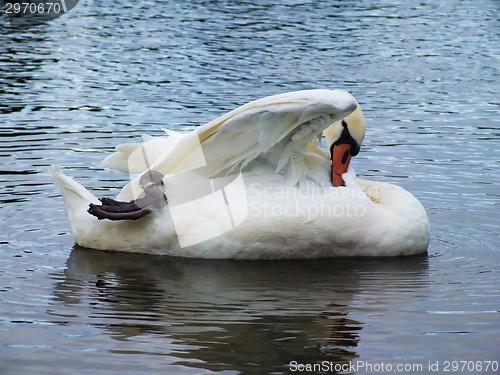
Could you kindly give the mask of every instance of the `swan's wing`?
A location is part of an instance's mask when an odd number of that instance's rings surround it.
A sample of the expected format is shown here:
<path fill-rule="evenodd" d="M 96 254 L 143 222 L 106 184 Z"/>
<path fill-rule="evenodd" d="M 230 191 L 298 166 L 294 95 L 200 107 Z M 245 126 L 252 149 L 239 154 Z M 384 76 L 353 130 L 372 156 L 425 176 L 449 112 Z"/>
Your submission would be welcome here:
<path fill-rule="evenodd" d="M 204 172 L 207 177 L 228 173 L 244 167 L 257 158 L 262 159 L 278 171 L 284 171 L 288 182 L 293 185 L 305 176 L 317 174 L 318 164 L 316 159 L 324 161 L 327 157 L 318 149 L 316 136 L 333 123 L 347 116 L 356 109 L 357 103 L 353 95 L 341 90 L 303 90 L 268 97 L 251 102 L 228 113 L 195 130 L 178 141 L 171 149 L 167 150 L 151 164 L 151 168 L 157 170 L 166 175 L 178 173 L 206 165 Z M 124 193 L 130 188 L 126 186 L 119 198 L 130 199 L 129 195 Z"/>
<path fill-rule="evenodd" d="M 136 143 L 126 143 L 116 146 L 115 152 L 102 161 L 103 166 L 115 169 L 120 171 L 132 173 L 141 173 L 150 167 L 152 163 L 161 157 L 165 152 L 174 148 L 179 141 L 185 134 L 165 129 L 165 135 L 161 137 L 155 137 L 147 135 L 142 136 L 144 142 Z"/>
<path fill-rule="evenodd" d="M 260 156 L 264 156 L 267 162 L 279 171 L 290 165 L 292 159 L 314 153 L 314 147 L 308 147 L 309 142 L 316 140 L 316 136 L 333 123 L 343 118 L 352 112 L 357 106 L 357 102 L 349 93 L 339 90 L 305 90 L 268 97 L 250 103 L 202 127 L 198 132 L 208 167 L 212 174 L 244 167 Z M 298 181 L 289 181 L 293 184 Z"/>

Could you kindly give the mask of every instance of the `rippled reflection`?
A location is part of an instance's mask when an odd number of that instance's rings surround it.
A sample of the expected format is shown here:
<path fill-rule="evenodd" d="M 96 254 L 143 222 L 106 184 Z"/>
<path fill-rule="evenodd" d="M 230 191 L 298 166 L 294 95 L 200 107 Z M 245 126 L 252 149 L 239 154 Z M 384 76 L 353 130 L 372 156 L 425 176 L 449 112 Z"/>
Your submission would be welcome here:
<path fill-rule="evenodd" d="M 158 257 L 135 254 L 112 253 L 75 248 L 69 257 L 63 279 L 56 284 L 54 292 L 57 301 L 66 307 L 77 306 L 89 314 L 73 318 L 85 324 L 91 324 L 103 330 L 117 341 L 141 341 L 153 336 L 165 337 L 170 345 L 160 350 L 151 346 L 149 354 L 166 354 L 176 357 L 175 364 L 208 369 L 213 371 L 227 369 L 246 371 L 255 366 L 269 370 L 284 371 L 292 359 L 302 363 L 325 360 L 345 364 L 358 357 L 357 348 L 364 323 L 353 316 L 352 309 L 358 310 L 356 302 L 364 292 L 376 295 L 390 289 L 402 291 L 411 287 L 416 295 L 429 293 L 427 257 L 415 257 L 400 259 L 365 259 L 356 261 L 348 259 L 261 262 L 213 261 Z"/>

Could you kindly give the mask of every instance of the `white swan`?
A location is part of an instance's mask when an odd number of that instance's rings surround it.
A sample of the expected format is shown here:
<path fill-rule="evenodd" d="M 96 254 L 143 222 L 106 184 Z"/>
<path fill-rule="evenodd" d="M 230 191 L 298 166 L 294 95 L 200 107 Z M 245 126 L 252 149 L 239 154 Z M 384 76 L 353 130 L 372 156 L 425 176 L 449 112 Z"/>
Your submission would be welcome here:
<path fill-rule="evenodd" d="M 115 153 L 105 160 L 105 165 L 138 174 L 122 190 L 117 199 L 121 201 L 137 200 L 127 204 L 108 199 L 99 200 L 82 186 L 56 168 L 51 169 L 55 181 L 62 193 L 72 235 L 78 245 L 89 248 L 204 258 L 264 259 L 281 258 L 313 258 L 339 256 L 393 256 L 426 253 L 429 241 L 429 223 L 425 210 L 415 197 L 400 187 L 391 184 L 357 179 L 353 170 L 349 166 L 350 158 L 358 153 L 365 134 L 365 122 L 361 109 L 353 96 L 342 90 L 306 90 L 267 97 L 244 105 L 187 134 L 168 132 L 165 137 L 147 138 L 143 143 L 120 145 Z M 320 140 L 321 133 L 325 135 L 330 152 L 321 149 Z"/>

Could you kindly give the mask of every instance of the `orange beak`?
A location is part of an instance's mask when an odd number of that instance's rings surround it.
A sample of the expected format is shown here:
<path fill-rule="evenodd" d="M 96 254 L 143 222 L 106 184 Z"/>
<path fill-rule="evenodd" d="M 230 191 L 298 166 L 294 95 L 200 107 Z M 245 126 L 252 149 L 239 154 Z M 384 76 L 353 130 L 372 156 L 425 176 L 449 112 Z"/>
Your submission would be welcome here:
<path fill-rule="evenodd" d="M 345 183 L 342 177 L 342 174 L 346 173 L 348 169 L 351 158 L 351 144 L 339 144 L 333 146 L 332 167 L 332 183 L 334 187 L 345 186 Z"/>

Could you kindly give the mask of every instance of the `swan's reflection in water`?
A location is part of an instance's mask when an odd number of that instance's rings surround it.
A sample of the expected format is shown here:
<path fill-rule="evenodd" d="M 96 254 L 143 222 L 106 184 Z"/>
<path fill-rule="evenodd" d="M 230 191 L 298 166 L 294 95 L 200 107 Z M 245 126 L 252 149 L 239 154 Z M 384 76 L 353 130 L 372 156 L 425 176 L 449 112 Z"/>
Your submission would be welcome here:
<path fill-rule="evenodd" d="M 54 293 L 57 300 L 76 314 L 81 323 L 101 328 L 114 339 L 122 341 L 153 342 L 150 354 L 168 356 L 178 365 L 215 371 L 222 370 L 233 370 L 245 372 L 251 369 L 284 372 L 290 361 L 309 363 L 326 360 L 336 363 L 346 363 L 358 357 L 357 347 L 364 324 L 356 319 L 357 295 L 382 291 L 389 283 L 422 288 L 427 288 L 427 257 L 388 259 L 334 259 L 287 261 L 218 261 L 182 259 L 134 254 L 106 252 L 75 248 L 70 255 L 64 275 L 56 286 Z M 144 349 L 144 345 L 140 345 L 137 353 Z M 158 337 L 164 345 L 158 346 Z M 117 353 L 112 347 L 109 352 Z"/>

